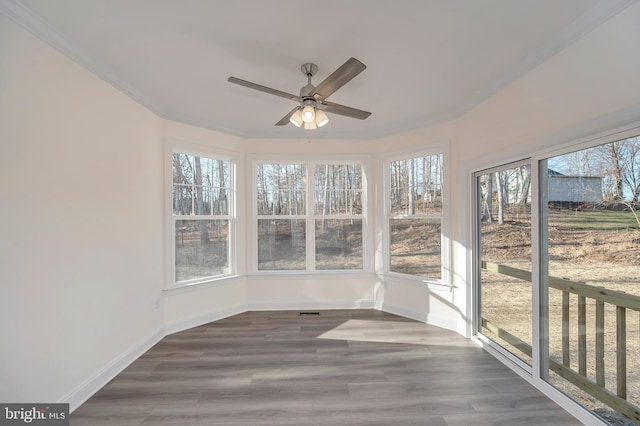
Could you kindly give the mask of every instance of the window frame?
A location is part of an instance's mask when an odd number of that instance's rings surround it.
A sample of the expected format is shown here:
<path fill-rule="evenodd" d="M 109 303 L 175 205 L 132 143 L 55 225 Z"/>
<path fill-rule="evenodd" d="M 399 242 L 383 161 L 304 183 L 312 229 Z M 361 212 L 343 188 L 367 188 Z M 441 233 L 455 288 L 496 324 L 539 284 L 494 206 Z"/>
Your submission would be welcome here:
<path fill-rule="evenodd" d="M 430 285 L 451 287 L 451 245 L 449 237 L 450 232 L 448 182 L 448 163 L 449 159 L 447 146 L 444 145 L 425 150 L 400 152 L 385 158 L 382 164 L 383 187 L 382 220 L 382 251 L 384 259 L 382 263 L 382 274 L 391 277 L 400 278 Z M 393 162 L 415 158 L 421 158 L 435 155 L 442 155 L 441 189 L 442 193 L 442 211 L 440 215 L 432 214 L 425 214 L 411 215 L 391 213 L 391 203 L 390 199 L 391 185 L 391 172 L 390 167 Z M 413 219 L 430 219 L 439 218 L 441 222 L 441 251 L 440 255 L 441 277 L 436 278 L 391 271 L 391 234 L 390 223 L 392 219 Z"/>
<path fill-rule="evenodd" d="M 536 277 L 538 272 L 535 262 L 538 258 L 533 248 L 534 234 L 538 233 L 538 225 L 533 221 L 538 219 L 538 199 L 539 183 L 536 162 L 530 157 L 509 162 L 505 162 L 499 165 L 472 172 L 472 212 L 471 216 L 473 221 L 472 262 L 473 285 L 472 296 L 473 303 L 472 308 L 472 333 L 473 337 L 502 355 L 527 374 L 531 376 L 534 366 L 534 356 L 532 355 L 530 364 L 504 346 L 498 341 L 483 333 L 481 325 L 481 304 L 482 300 L 481 295 L 482 286 L 480 265 L 482 260 L 481 255 L 482 246 L 481 231 L 481 222 L 477 212 L 481 205 L 481 198 L 479 180 L 481 176 L 524 166 L 529 166 L 531 175 L 530 189 L 531 207 L 531 223 L 530 236 L 532 247 L 531 260 L 531 271 L 532 277 Z M 532 344 L 537 332 L 533 324 L 536 313 L 533 308 L 536 298 L 536 288 L 532 278 L 531 287 L 531 297 L 532 301 L 531 312 L 532 321 L 531 328 Z"/>
<path fill-rule="evenodd" d="M 369 194 L 371 170 L 371 159 L 367 156 L 355 156 L 351 155 L 341 156 L 294 156 L 281 155 L 277 156 L 252 156 L 248 162 L 250 166 L 248 173 L 251 189 L 251 207 L 250 222 L 248 228 L 251 236 L 248 242 L 248 275 L 320 275 L 345 274 L 349 275 L 360 274 L 369 274 L 373 272 L 371 225 L 370 215 L 373 210 Z M 306 188 L 306 213 L 294 215 L 258 215 L 257 184 L 257 168 L 258 164 L 300 164 L 305 166 L 307 179 Z M 315 214 L 315 176 L 314 169 L 316 165 L 325 165 L 327 164 L 356 164 L 362 166 L 362 213 L 358 215 L 344 215 L 332 214 L 325 216 Z M 266 219 L 305 220 L 305 250 L 306 260 L 305 269 L 293 270 L 269 270 L 259 269 L 258 258 L 258 219 Z M 315 250 L 315 221 L 320 218 L 324 218 L 328 220 L 354 218 L 362 221 L 362 269 L 316 269 Z"/>
<path fill-rule="evenodd" d="M 234 154 L 221 150 L 186 142 L 167 139 L 164 144 L 164 196 L 165 226 L 165 290 L 177 289 L 210 283 L 238 276 L 238 256 L 237 193 L 237 170 L 238 162 Z M 228 261 L 228 272 L 176 282 L 175 247 L 174 241 L 176 229 L 176 221 L 181 220 L 193 220 L 197 215 L 175 215 L 173 208 L 173 157 L 176 153 L 196 156 L 216 160 L 222 160 L 228 162 L 229 170 L 228 201 L 228 212 L 224 215 L 202 215 L 200 220 L 227 220 L 229 228 L 227 253 Z"/>

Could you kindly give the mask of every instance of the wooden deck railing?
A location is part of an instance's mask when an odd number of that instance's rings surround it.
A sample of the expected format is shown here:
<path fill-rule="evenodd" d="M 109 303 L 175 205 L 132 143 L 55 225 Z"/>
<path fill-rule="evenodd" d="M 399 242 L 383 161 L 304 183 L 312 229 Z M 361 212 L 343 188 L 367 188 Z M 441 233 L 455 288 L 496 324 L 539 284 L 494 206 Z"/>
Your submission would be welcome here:
<path fill-rule="evenodd" d="M 548 277 L 549 287 L 562 291 L 562 364 L 549 358 L 549 368 L 557 374 L 604 403 L 631 419 L 640 425 L 640 408 L 627 400 L 627 350 L 626 311 L 629 309 L 640 312 L 640 296 L 625 293 L 554 277 Z M 614 305 L 616 310 L 616 393 L 605 388 L 604 336 L 605 332 L 605 304 Z M 586 299 L 593 299 L 595 303 L 595 382 L 587 377 L 587 326 Z M 577 371 L 571 367 L 570 352 L 570 294 L 576 294 L 578 298 L 577 314 L 578 336 L 578 367 Z M 527 355 L 532 356 L 532 346 L 482 317 L 482 326 Z M 481 268 L 486 270 L 531 282 L 531 272 L 487 261 L 481 261 Z"/>

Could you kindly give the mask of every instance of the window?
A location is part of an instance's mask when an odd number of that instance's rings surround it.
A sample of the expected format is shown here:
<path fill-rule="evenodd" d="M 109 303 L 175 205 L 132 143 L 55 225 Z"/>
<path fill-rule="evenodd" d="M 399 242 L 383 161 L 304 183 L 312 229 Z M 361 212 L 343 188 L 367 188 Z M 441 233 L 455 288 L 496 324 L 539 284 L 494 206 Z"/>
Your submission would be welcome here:
<path fill-rule="evenodd" d="M 444 281 L 442 240 L 443 226 L 443 154 L 434 154 L 400 159 L 389 162 L 387 169 L 388 176 L 387 180 L 388 190 L 387 202 L 388 254 L 388 272 L 418 276 L 436 281 Z"/>
<path fill-rule="evenodd" d="M 182 285 L 205 281 L 217 277 L 228 275 L 232 272 L 230 259 L 233 225 L 233 178 L 230 161 L 189 153 L 173 151 L 171 155 L 172 169 L 172 217 L 174 284 Z"/>
<path fill-rule="evenodd" d="M 257 244 L 257 271 L 299 271 L 364 270 L 363 241 L 364 211 L 363 205 L 364 191 L 364 172 L 362 163 L 349 161 L 323 162 L 255 163 L 255 189 Z"/>

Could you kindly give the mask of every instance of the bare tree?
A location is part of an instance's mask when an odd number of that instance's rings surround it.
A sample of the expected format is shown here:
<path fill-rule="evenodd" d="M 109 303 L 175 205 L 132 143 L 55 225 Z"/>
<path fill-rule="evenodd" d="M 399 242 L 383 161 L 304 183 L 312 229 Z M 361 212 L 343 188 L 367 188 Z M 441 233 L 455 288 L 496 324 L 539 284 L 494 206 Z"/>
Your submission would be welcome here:
<path fill-rule="evenodd" d="M 640 198 L 640 137 L 634 137 L 624 141 L 624 156 L 623 160 L 624 164 L 624 171 L 625 171 L 623 179 L 629 189 L 631 196 L 631 204 L 638 205 Z"/>
<path fill-rule="evenodd" d="M 494 221 L 492 209 L 493 209 L 493 173 L 490 173 L 481 177 L 481 188 L 485 189 L 481 192 L 482 204 L 482 209 L 481 222 L 492 222 Z"/>
<path fill-rule="evenodd" d="M 196 193 L 197 215 L 206 215 L 205 208 L 203 197 L 203 184 L 202 173 L 201 158 L 195 155 L 194 160 L 195 165 L 194 182 Z M 199 221 L 200 237 L 200 241 L 201 245 L 206 245 L 210 244 L 209 234 L 207 228 L 207 222 L 203 220 Z"/>
<path fill-rule="evenodd" d="M 218 196 L 216 212 L 218 214 L 228 214 L 228 195 L 226 191 L 227 184 L 226 180 L 225 171 L 225 166 L 226 162 L 222 160 L 217 160 L 218 176 Z"/>
<path fill-rule="evenodd" d="M 414 216 L 415 212 L 415 188 L 416 184 L 415 183 L 416 179 L 415 160 L 414 158 L 411 158 L 409 164 L 407 192 L 408 190 L 408 213 Z"/>
<path fill-rule="evenodd" d="M 527 204 L 529 198 L 531 183 L 531 171 L 529 166 L 522 166 L 517 169 L 522 183 L 521 186 L 520 198 L 519 203 L 521 207 Z"/>
<path fill-rule="evenodd" d="M 624 164 L 623 160 L 624 156 L 623 148 L 624 146 L 623 141 L 619 141 L 606 144 L 600 147 L 601 164 L 600 165 L 601 174 L 603 177 L 603 181 L 606 199 L 611 201 L 622 200 L 623 198 Z"/>
<path fill-rule="evenodd" d="M 505 204 L 503 174 L 502 170 L 501 172 L 496 172 L 496 187 L 498 207 L 498 222 L 500 225 L 504 224 L 504 210 Z"/>

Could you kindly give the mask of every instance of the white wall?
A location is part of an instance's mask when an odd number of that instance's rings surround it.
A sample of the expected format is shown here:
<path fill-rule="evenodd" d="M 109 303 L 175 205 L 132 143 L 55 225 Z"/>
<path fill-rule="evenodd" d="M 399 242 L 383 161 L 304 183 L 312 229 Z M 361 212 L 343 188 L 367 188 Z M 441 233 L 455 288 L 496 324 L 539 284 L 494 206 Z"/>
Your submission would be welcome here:
<path fill-rule="evenodd" d="M 106 367 L 115 365 L 140 349 L 141 340 L 153 339 L 163 326 L 162 308 L 154 305 L 161 295 L 162 265 L 161 166 L 162 162 L 161 125 L 159 118 L 0 15 L 0 191 L 2 203 L 0 230 L 0 402 L 51 402 L 68 400 L 85 386 L 95 385 Z"/>

